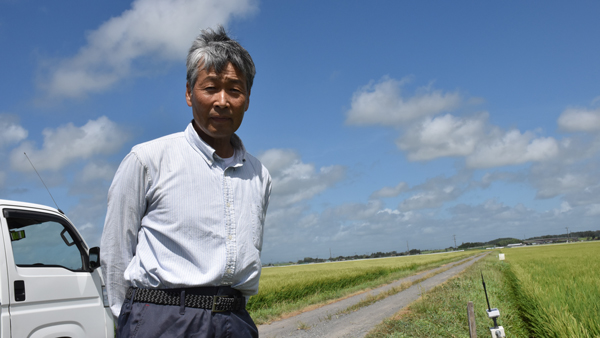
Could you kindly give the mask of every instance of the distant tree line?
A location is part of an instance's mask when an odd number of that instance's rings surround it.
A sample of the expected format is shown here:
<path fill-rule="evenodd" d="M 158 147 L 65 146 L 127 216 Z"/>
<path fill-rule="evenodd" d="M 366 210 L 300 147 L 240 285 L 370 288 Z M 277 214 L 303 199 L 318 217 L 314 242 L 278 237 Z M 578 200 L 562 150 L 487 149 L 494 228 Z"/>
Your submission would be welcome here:
<path fill-rule="evenodd" d="M 487 247 L 502 246 L 506 246 L 510 244 L 521 243 L 524 241 L 514 238 L 500 238 L 487 242 L 469 242 L 463 243 L 457 248 L 463 250 L 472 248 Z M 538 236 L 529 238 L 526 240 L 532 240 L 554 238 L 565 238 L 569 237 L 573 239 L 581 238 L 585 238 L 593 240 L 600 240 L 600 230 L 596 231 L 586 231 L 572 232 L 563 234 Z"/>
<path fill-rule="evenodd" d="M 510 244 L 521 243 L 522 241 L 518 239 L 514 238 L 500 238 L 487 242 L 469 242 L 463 243 L 457 248 L 462 250 L 466 249 L 480 247 L 506 246 Z"/>
<path fill-rule="evenodd" d="M 399 253 L 395 251 L 387 252 L 377 252 L 369 254 L 356 255 L 350 256 L 343 256 L 333 257 L 328 259 L 324 258 L 318 258 L 306 257 L 302 260 L 298 260 L 297 263 L 298 264 L 317 263 L 329 261 L 341 261 L 363 259 L 389 257 L 409 255 L 413 255 L 420 254 L 422 250 L 416 249 L 412 249 L 407 252 L 401 252 Z"/>
<path fill-rule="evenodd" d="M 589 238 L 593 240 L 597 240 L 600 239 L 600 230 L 596 231 L 585 231 L 573 232 L 557 235 L 549 235 L 533 237 L 528 239 L 529 240 L 541 239 L 550 238 L 561 237 L 582 238 Z"/>

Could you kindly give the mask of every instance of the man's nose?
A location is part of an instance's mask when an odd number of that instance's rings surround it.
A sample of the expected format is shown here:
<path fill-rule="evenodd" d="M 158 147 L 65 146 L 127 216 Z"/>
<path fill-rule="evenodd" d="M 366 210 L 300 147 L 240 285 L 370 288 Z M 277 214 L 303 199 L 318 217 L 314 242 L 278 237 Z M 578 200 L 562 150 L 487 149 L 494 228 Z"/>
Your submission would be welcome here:
<path fill-rule="evenodd" d="M 229 100 L 227 95 L 225 91 L 223 90 L 217 94 L 217 96 L 216 105 L 221 108 L 227 108 L 229 105 Z"/>

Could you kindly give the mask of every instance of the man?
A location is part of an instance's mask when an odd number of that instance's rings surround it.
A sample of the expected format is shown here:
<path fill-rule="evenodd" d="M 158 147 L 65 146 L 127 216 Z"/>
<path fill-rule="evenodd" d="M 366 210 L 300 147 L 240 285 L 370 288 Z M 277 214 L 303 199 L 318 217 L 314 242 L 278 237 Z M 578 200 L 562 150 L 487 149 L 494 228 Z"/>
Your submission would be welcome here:
<path fill-rule="evenodd" d="M 217 30 L 204 30 L 195 40 L 188 54 L 187 67 L 186 101 L 192 109 L 193 119 L 186 130 L 135 146 L 119 166 L 109 191 L 107 216 L 101 243 L 101 262 L 112 312 L 118 317 L 117 336 L 125 337 L 257 337 L 259 332 L 244 307 L 248 297 L 257 293 L 261 267 L 260 257 L 264 220 L 271 190 L 271 179 L 266 168 L 247 152 L 235 132 L 240 126 L 248 106 L 255 70 L 254 64 L 248 52 L 235 41 L 230 39 L 220 25 Z"/>

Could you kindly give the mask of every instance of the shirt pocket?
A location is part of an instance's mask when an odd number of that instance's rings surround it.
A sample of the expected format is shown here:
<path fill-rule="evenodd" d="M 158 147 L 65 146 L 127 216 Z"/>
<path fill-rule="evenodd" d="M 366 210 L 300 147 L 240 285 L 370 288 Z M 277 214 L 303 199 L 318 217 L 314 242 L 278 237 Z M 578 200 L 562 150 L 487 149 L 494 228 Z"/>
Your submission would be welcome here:
<path fill-rule="evenodd" d="M 256 248 L 260 251 L 262 250 L 263 238 L 263 230 L 265 218 L 265 213 L 262 206 L 257 204 L 253 204 L 251 210 L 253 229 L 253 243 Z"/>

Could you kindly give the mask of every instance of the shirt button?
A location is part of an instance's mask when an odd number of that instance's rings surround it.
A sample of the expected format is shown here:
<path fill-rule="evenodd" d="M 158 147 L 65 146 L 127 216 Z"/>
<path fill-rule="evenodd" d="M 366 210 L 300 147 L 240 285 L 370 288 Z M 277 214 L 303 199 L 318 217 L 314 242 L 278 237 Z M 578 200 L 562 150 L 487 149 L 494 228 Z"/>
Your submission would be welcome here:
<path fill-rule="evenodd" d="M 228 237 L 228 240 L 231 240 L 232 238 L 232 237 L 230 234 Z"/>
<path fill-rule="evenodd" d="M 230 203 L 227 203 L 227 207 L 230 207 Z"/>

